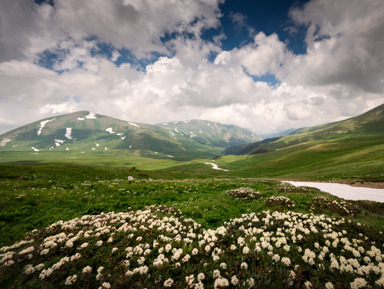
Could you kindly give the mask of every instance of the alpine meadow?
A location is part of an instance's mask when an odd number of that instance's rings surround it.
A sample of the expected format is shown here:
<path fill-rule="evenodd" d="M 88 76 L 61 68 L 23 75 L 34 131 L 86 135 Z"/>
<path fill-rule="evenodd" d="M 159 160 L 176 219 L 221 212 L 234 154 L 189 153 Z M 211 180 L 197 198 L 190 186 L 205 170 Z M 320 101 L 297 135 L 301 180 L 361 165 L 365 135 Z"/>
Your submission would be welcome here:
<path fill-rule="evenodd" d="M 109 1 L 87 0 L 0 0 L 0 289 L 11 289 L 124 289 L 186 288 L 193 289 L 243 289 L 256 288 L 335 289 L 384 288 L 384 0 L 267 0 L 251 1 L 219 0 L 117 0 Z"/>
<path fill-rule="evenodd" d="M 298 130 L 290 135 L 227 148 L 230 141 L 246 143 L 253 134 L 234 126 L 225 131 L 222 125 L 208 122 L 180 122 L 189 129 L 183 129 L 176 123 L 154 127 L 143 124 L 129 123 L 87 112 L 77 113 L 39 121 L 2 135 L 1 168 L 1 288 L 53 288 L 70 286 L 76 288 L 191 288 L 260 287 L 275 288 L 311 286 L 315 288 L 360 288 L 358 283 L 380 288 L 383 283 L 383 248 L 384 204 L 372 201 L 347 201 L 313 188 L 297 187 L 280 182 L 281 178 L 367 184 L 380 187 L 384 180 L 384 109 L 383 105 L 360 116 L 336 123 Z M 221 150 L 224 154 L 212 160 L 192 157 L 208 143 L 206 154 Z"/>

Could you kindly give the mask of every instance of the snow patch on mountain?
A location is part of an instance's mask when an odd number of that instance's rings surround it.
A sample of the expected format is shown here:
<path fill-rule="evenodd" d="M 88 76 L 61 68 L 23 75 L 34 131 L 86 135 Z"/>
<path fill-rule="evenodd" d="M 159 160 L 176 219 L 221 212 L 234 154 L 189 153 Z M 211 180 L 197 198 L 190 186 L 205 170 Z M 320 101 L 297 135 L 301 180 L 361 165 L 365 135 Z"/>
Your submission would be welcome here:
<path fill-rule="evenodd" d="M 88 112 L 90 113 L 84 117 L 87 119 L 97 119 L 96 114 L 92 112 Z"/>
<path fill-rule="evenodd" d="M 66 140 L 54 139 L 56 147 L 57 147 L 64 143 L 65 141 Z"/>
<path fill-rule="evenodd" d="M 172 131 L 169 131 L 170 135 L 172 139 L 176 140 L 175 135 Z"/>
<path fill-rule="evenodd" d="M 117 133 L 112 130 L 114 129 L 110 127 L 105 130 L 111 134 Z"/>
<path fill-rule="evenodd" d="M 72 128 L 66 128 L 66 132 L 65 137 L 69 139 L 73 139 L 71 135 L 72 132 Z"/>
<path fill-rule="evenodd" d="M 129 124 L 138 128 L 140 128 L 140 126 L 138 126 L 138 125 L 134 123 L 128 122 Z"/>
<path fill-rule="evenodd" d="M 0 142 L 0 146 L 2 147 L 6 146 L 7 142 L 10 142 L 12 140 L 8 138 L 2 138 L 4 139 Z"/>
<path fill-rule="evenodd" d="M 47 123 L 56 119 L 57 118 L 52 118 L 54 119 L 47 120 L 40 122 L 40 127 L 37 133 L 37 135 L 40 135 L 42 131 L 42 130 Z"/>

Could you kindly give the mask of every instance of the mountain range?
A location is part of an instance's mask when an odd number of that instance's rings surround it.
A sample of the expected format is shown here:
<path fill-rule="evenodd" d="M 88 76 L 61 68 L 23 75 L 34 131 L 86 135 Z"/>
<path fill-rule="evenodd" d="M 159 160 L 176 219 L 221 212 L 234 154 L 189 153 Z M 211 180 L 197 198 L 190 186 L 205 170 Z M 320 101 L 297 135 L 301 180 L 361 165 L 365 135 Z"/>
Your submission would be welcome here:
<path fill-rule="evenodd" d="M 0 151 L 29 151 L 33 152 L 48 151 L 98 151 L 121 150 L 122 153 L 136 150 L 144 151 L 152 157 L 161 158 L 173 158 L 181 160 L 187 160 L 197 158 L 211 158 L 221 154 L 223 150 L 229 147 L 262 140 L 262 138 L 249 130 L 232 125 L 226 125 L 214 122 L 201 120 L 177 121 L 153 125 L 126 121 L 86 111 L 80 111 L 73 113 L 65 114 L 40 120 L 17 128 L 0 136 Z"/>

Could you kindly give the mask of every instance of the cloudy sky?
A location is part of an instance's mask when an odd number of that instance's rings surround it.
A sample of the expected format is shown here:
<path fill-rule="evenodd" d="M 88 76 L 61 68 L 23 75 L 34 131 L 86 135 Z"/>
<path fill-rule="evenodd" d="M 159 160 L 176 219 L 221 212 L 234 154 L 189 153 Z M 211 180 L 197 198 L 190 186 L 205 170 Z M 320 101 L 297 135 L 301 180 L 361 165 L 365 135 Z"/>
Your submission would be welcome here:
<path fill-rule="evenodd" d="M 191 119 L 203 119 L 242 126 L 261 134 L 275 133 L 288 129 L 340 120 L 360 114 L 384 102 L 384 0 L 378 0 L 225 0 L 34 0 L 0 0 L 0 134 L 24 124 L 55 115 L 84 110 L 137 122 L 152 123 Z"/>

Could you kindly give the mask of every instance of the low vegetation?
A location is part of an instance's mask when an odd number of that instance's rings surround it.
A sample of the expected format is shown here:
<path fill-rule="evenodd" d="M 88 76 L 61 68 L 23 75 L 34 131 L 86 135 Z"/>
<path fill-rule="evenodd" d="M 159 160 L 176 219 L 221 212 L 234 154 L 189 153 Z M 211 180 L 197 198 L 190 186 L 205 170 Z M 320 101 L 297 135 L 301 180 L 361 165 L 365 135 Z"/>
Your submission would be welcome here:
<path fill-rule="evenodd" d="M 343 216 L 351 216 L 356 215 L 360 212 L 360 208 L 350 202 L 343 200 L 332 199 L 327 197 L 322 196 L 318 196 L 318 197 L 313 198 L 309 205 L 310 210 L 319 213 L 329 210 Z"/>
<path fill-rule="evenodd" d="M 248 213 L 231 220 L 215 230 L 207 230 L 191 219 L 186 219 L 180 211 L 165 206 L 151 206 L 141 210 L 118 213 L 102 213 L 98 215 L 87 215 L 67 221 L 59 221 L 46 228 L 28 233 L 22 241 L 2 248 L 1 270 L 3 279 L 21 288 L 55 288 L 59 287 L 80 288 L 226 288 L 289 288 L 380 288 L 384 285 L 383 236 L 371 236 L 363 233 L 365 228 L 346 220 L 291 212 L 282 213 L 276 212 Z"/>
<path fill-rule="evenodd" d="M 246 187 L 241 187 L 241 188 L 229 190 L 227 192 L 228 195 L 237 198 L 247 200 L 252 200 L 261 198 L 263 195 L 262 193 L 258 191 L 254 191 L 252 188 Z"/>
<path fill-rule="evenodd" d="M 295 204 L 292 200 L 287 197 L 283 196 L 272 196 L 265 201 L 266 206 L 274 208 L 281 209 L 279 210 L 286 208 L 291 209 L 295 208 Z"/>
<path fill-rule="evenodd" d="M 373 202 L 347 202 L 315 189 L 304 187 L 297 188 L 271 179 L 260 178 L 210 177 L 204 174 L 191 174 L 116 168 L 115 169 L 74 166 L 43 165 L 39 166 L 0 166 L 0 288 L 183 288 L 356 288 L 384 286 L 384 249 L 383 244 L 384 210 L 381 204 Z"/>

